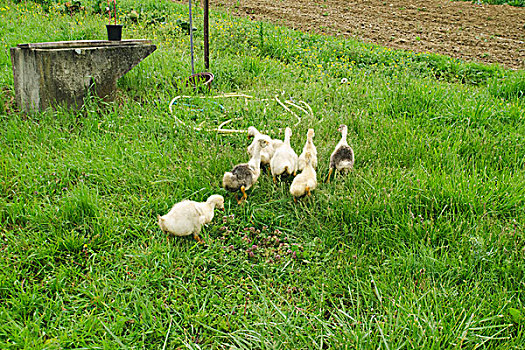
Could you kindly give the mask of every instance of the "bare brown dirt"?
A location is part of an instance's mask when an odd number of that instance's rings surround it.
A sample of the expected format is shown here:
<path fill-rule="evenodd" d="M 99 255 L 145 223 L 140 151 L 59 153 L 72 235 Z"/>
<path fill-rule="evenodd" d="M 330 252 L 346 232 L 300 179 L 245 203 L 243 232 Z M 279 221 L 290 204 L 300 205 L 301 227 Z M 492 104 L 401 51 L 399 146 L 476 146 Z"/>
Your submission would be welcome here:
<path fill-rule="evenodd" d="M 263 20 L 287 26 L 302 31 L 347 36 L 397 49 L 411 50 L 417 52 L 431 52 L 471 61 L 500 64 L 508 68 L 521 69 L 525 68 L 525 8 L 506 5 L 480 5 L 469 2 L 441 0 L 253 0 L 211 0 L 211 7 L 224 7 L 234 15 L 248 16 L 253 20 Z"/>

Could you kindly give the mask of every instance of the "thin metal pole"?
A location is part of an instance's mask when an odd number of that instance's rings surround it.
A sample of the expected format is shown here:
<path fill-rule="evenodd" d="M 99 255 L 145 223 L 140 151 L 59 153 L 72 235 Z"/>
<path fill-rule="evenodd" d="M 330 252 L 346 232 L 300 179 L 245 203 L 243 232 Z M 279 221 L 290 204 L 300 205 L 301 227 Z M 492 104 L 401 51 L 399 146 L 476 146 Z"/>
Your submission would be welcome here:
<path fill-rule="evenodd" d="M 209 0 L 204 0 L 204 26 L 203 24 L 204 30 L 204 53 L 205 69 L 209 71 L 209 26 L 208 22 L 209 12 Z"/>
<path fill-rule="evenodd" d="M 196 74 L 195 73 L 194 66 L 194 54 L 193 35 L 192 16 L 192 9 L 191 0 L 189 0 L 189 19 L 190 41 L 191 57 L 191 61 L 192 75 Z"/>

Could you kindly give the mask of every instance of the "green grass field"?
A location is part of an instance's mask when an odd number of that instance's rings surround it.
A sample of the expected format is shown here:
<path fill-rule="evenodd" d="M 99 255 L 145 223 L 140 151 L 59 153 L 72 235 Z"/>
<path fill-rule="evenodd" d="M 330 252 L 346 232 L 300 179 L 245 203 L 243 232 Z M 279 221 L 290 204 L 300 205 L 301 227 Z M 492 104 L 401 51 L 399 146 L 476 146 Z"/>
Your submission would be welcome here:
<path fill-rule="evenodd" d="M 507 4 L 512 6 L 523 7 L 525 6 L 525 0 L 474 0 L 476 1 L 468 0 L 461 0 L 464 1 L 471 1 L 475 3 L 484 3 L 494 5 L 498 5 Z"/>
<path fill-rule="evenodd" d="M 78 113 L 63 109 L 28 115 L 16 111 L 9 48 L 19 43 L 105 38 L 105 17 L 87 12 L 65 15 L 60 4 L 44 8 L 32 2 L 0 2 L 0 349 L 210 349 L 525 349 L 525 73 L 433 55 L 404 52 L 327 36 L 310 35 L 271 25 L 234 18 L 223 12 L 211 12 L 211 71 L 216 75 L 210 96 L 241 92 L 255 98 L 180 99 L 170 114 L 168 106 L 174 96 L 195 94 L 179 83 L 190 74 L 189 39 L 175 23 L 186 18 L 187 7 L 175 3 L 127 0 L 120 3 L 125 38 L 150 38 L 159 49 L 120 80 L 117 101 L 108 104 L 91 97 Z M 282 139 L 285 126 L 293 127 L 292 145 L 300 154 L 308 128 L 314 128 L 319 155 L 318 188 L 311 197 L 294 204 L 285 182 L 275 185 L 265 172 L 242 207 L 220 186 L 223 173 L 248 158 L 246 136 L 193 131 L 192 125 L 212 128 L 229 119 L 228 127 L 244 129 L 251 125 Z M 215 193 L 225 196 L 225 208 L 202 233 L 207 245 L 199 245 L 189 237 L 167 240 L 156 224 L 156 214 L 165 214 L 174 203 L 186 198 L 200 201 Z M 328 158 L 340 136 L 336 129 L 342 123 L 349 125 L 349 141 L 356 153 L 355 171 L 328 184 L 322 183 L 328 173 Z M 195 9 L 197 71 L 202 71 L 202 9 Z M 310 104 L 314 115 L 292 108 L 301 118 L 300 124 L 274 98 Z M 127 17 L 133 8 L 140 14 L 136 24 Z"/>

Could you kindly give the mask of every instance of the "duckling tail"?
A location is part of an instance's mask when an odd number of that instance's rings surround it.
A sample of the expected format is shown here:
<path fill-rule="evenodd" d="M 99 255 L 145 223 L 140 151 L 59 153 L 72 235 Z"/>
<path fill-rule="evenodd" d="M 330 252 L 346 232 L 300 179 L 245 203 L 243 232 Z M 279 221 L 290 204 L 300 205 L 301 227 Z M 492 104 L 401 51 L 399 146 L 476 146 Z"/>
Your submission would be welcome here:
<path fill-rule="evenodd" d="M 223 177 L 223 183 L 222 181 L 223 188 L 227 188 L 229 183 L 232 181 L 232 173 L 230 172 L 226 172 Z"/>
<path fill-rule="evenodd" d="M 239 184 L 236 177 L 230 172 L 226 172 L 223 177 L 223 181 L 222 184 L 224 189 L 234 192 L 239 190 Z"/>

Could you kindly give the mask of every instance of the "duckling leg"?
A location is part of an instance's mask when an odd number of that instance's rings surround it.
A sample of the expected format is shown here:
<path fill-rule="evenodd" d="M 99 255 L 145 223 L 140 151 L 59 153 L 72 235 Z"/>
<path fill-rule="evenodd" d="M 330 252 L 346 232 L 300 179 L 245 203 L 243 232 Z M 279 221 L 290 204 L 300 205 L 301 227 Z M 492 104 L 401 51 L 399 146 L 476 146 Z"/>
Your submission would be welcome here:
<path fill-rule="evenodd" d="M 243 192 L 243 196 L 238 200 L 238 204 L 240 204 L 245 200 L 247 199 L 247 195 L 245 190 L 245 186 L 241 186 L 241 189 L 240 187 L 242 194 Z"/>
<path fill-rule="evenodd" d="M 277 182 L 276 176 L 274 174 L 273 177 L 273 181 L 275 185 Z"/>
<path fill-rule="evenodd" d="M 293 200 L 294 198 L 294 203 L 297 203 L 297 199 L 294 195 Z"/>
<path fill-rule="evenodd" d="M 307 185 L 305 189 L 308 196 L 312 196 L 311 195 L 310 189 Z"/>
<path fill-rule="evenodd" d="M 327 182 L 328 184 L 330 182 L 330 178 L 333 171 L 333 168 L 330 168 L 329 171 Z"/>

